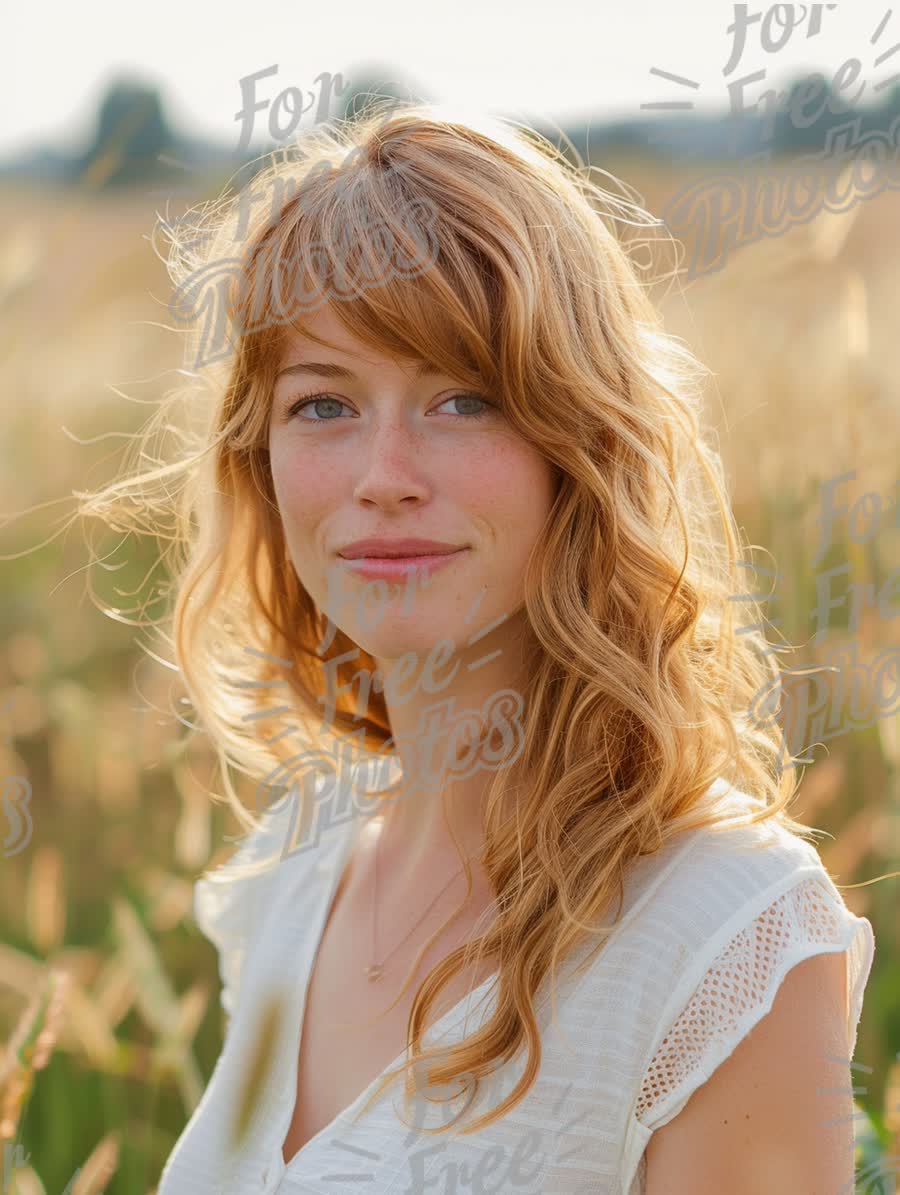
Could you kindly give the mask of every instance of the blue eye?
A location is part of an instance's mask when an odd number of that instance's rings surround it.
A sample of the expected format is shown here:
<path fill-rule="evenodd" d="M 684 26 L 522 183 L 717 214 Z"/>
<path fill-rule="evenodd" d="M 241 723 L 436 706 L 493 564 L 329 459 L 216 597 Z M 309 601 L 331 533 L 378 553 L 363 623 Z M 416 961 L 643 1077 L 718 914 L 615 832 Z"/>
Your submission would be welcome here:
<path fill-rule="evenodd" d="M 475 402 L 481 404 L 482 410 L 467 413 L 449 412 L 452 418 L 469 420 L 482 418 L 499 409 L 496 404 L 490 402 L 478 394 L 466 392 L 454 395 L 444 400 L 439 406 L 443 406 L 450 402 Z M 308 406 L 326 402 L 336 403 L 339 407 L 348 405 L 327 392 L 317 392 L 312 394 L 299 397 L 287 410 L 286 417 L 291 418 Z M 339 416 L 318 418 L 306 418 L 306 422 L 339 422 Z"/>
<path fill-rule="evenodd" d="M 450 397 L 440 404 L 442 406 L 448 402 L 475 402 L 481 404 L 482 410 L 462 415 L 455 412 L 451 413 L 454 418 L 483 418 L 493 410 L 499 409 L 494 404 L 489 402 L 480 395 L 473 393 L 461 393 Z"/>
<path fill-rule="evenodd" d="M 324 393 L 320 393 L 305 397 L 300 399 L 291 405 L 287 412 L 288 417 L 292 417 L 305 407 L 311 404 L 317 404 L 321 402 L 332 402 L 341 405 L 347 405 L 328 394 Z M 322 422 L 331 421 L 330 419 L 308 419 L 309 422 Z"/>

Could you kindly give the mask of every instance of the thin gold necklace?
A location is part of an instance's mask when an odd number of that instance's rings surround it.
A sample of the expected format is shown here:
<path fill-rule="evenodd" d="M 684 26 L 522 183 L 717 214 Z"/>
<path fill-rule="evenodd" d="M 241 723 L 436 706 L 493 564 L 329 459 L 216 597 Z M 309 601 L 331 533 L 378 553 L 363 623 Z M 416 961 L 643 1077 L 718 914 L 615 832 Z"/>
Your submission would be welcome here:
<path fill-rule="evenodd" d="M 383 974 L 385 964 L 408 939 L 425 918 L 438 900 L 465 868 L 465 862 L 438 893 L 426 909 L 403 938 L 380 963 L 374 961 L 376 954 L 376 923 L 375 918 L 377 903 L 377 861 L 381 835 L 380 830 L 375 844 L 374 859 L 372 913 L 372 962 L 364 968 L 364 973 L 370 982 L 376 982 Z M 373 792 L 361 789 L 351 782 L 351 786 L 357 794 L 368 796 L 378 795 L 383 796 L 396 790 L 402 783 L 402 777 L 385 788 Z"/>
<path fill-rule="evenodd" d="M 372 962 L 365 968 L 366 977 L 373 982 L 381 978 L 386 963 L 407 940 L 425 918 L 441 895 L 448 889 L 450 885 L 465 868 L 465 864 L 457 871 L 440 891 L 404 937 L 380 963 Z M 376 958 L 376 922 L 375 918 L 377 903 L 377 862 L 381 833 L 379 832 L 375 845 L 374 854 L 373 894 L 372 905 L 372 959 Z"/>

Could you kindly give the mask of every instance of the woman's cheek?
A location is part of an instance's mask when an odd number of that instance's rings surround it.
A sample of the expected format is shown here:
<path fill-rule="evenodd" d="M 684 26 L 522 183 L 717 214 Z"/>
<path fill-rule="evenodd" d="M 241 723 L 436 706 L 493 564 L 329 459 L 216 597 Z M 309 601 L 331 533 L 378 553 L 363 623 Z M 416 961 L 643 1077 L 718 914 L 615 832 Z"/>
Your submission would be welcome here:
<path fill-rule="evenodd" d="M 456 491 L 482 506 L 496 511 L 512 509 L 520 511 L 523 503 L 532 504 L 541 497 L 546 486 L 546 462 L 518 438 L 511 435 L 495 435 L 490 443 L 471 452 L 458 471 Z"/>
<path fill-rule="evenodd" d="M 284 518 L 293 519 L 302 515 L 306 520 L 318 511 L 327 511 L 339 494 L 347 490 L 342 488 L 335 468 L 317 459 L 311 454 L 304 456 L 302 461 L 283 455 L 276 454 L 271 458 L 273 483 L 278 504 Z"/>

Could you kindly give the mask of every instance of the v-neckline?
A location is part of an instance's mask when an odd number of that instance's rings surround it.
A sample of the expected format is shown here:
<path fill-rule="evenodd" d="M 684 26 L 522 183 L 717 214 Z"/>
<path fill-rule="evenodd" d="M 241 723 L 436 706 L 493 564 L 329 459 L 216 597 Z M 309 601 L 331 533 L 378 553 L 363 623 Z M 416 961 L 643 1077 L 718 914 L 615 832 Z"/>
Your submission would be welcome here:
<path fill-rule="evenodd" d="M 393 1070 L 406 1058 L 406 1048 L 374 1077 L 352 1102 L 342 1109 L 321 1129 L 304 1143 L 286 1163 L 283 1154 L 284 1142 L 295 1106 L 299 1065 L 299 1053 L 313 969 L 338 887 L 359 829 L 358 822 L 365 824 L 368 819 L 357 813 L 348 818 L 342 835 L 334 838 L 329 849 L 337 849 L 338 855 L 332 871 L 327 894 L 322 902 L 315 932 L 315 946 L 308 956 L 309 962 L 305 975 L 301 975 L 292 986 L 290 1008 L 296 1010 L 291 1045 L 287 1109 L 273 1143 L 272 1158 L 277 1169 L 279 1182 L 295 1170 L 321 1140 L 361 1106 L 388 1072 Z M 498 972 L 496 968 L 484 981 L 465 995 L 434 1023 L 425 1030 L 425 1034 L 436 1035 L 471 1000 L 485 991 L 497 980 Z M 668 867 L 672 867 L 682 853 L 691 847 L 695 840 L 691 837 L 669 862 Z M 720 786 L 717 796 L 731 787 L 720 778 L 711 786 L 714 791 Z M 615 934 L 619 934 L 636 910 L 632 907 L 623 922 L 617 923 Z M 317 863 L 327 867 L 327 855 Z M 650 896 L 646 892 L 639 904 Z"/>
<path fill-rule="evenodd" d="M 293 986 L 290 1007 L 296 1011 L 292 1031 L 288 1091 L 294 1095 L 288 1097 L 288 1109 L 285 1120 L 280 1123 L 279 1133 L 275 1141 L 275 1160 L 281 1178 L 304 1158 L 322 1138 L 329 1134 L 364 1102 L 388 1072 L 392 1071 L 406 1058 L 407 1050 L 406 1046 L 396 1058 L 379 1072 L 352 1102 L 338 1112 L 326 1125 L 310 1138 L 286 1162 L 283 1154 L 284 1142 L 295 1106 L 299 1065 L 299 1052 L 306 1016 L 312 973 L 337 890 L 347 864 L 351 850 L 358 836 L 357 815 L 349 818 L 343 836 L 337 840 L 338 856 L 332 872 L 327 895 L 323 901 L 315 931 L 315 944 L 308 956 L 310 962 L 305 975 L 301 975 Z M 446 1025 L 463 1007 L 467 1002 L 485 991 L 496 979 L 499 972 L 495 969 L 487 978 L 458 1001 L 432 1025 L 425 1030 L 426 1034 L 434 1035 Z M 364 817 L 360 820 L 364 823 L 369 819 Z"/>

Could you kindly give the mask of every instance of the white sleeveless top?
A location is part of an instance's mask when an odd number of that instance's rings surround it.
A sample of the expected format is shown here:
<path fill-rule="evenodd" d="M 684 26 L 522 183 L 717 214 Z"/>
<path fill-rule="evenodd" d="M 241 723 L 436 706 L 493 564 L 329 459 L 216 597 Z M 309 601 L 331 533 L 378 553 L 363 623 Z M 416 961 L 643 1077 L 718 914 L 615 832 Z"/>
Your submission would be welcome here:
<path fill-rule="evenodd" d="M 195 921 L 219 952 L 223 1007 L 229 1016 L 224 1044 L 208 1086 L 163 1168 L 157 1195 L 356 1192 L 378 1195 L 425 1195 L 430 1191 L 642 1195 L 646 1146 L 652 1133 L 672 1119 L 770 1008 L 783 977 L 797 963 L 816 954 L 846 952 L 851 1057 L 875 944 L 871 923 L 850 913 L 812 845 L 773 825 L 685 831 L 658 853 L 639 858 L 626 877 L 621 917 L 594 961 L 574 979 L 569 974 L 597 942 L 594 938 L 559 967 L 555 987 L 556 1017 L 551 1013 L 548 976 L 536 992 L 535 1009 L 543 1050 L 538 1077 L 525 1098 L 499 1120 L 471 1135 L 457 1132 L 506 1097 L 524 1070 L 525 1049 L 486 1080 L 460 1124 L 435 1137 L 419 1130 L 447 1124 L 466 1105 L 463 1093 L 444 1103 L 421 1097 L 405 1103 L 402 1074 L 363 1117 L 354 1121 L 380 1077 L 284 1165 L 282 1147 L 293 1114 L 304 1004 L 315 954 L 361 815 L 332 823 L 314 843 L 292 850 L 296 804 L 289 794 L 263 814 L 260 828 L 246 836 L 233 858 L 195 883 Z M 276 992 L 285 1000 L 285 1016 L 276 1033 L 268 1074 L 239 1147 L 231 1145 L 242 1090 L 258 1040 L 263 1010 Z M 459 1041 L 489 1017 L 493 1004 L 493 974 L 422 1035 L 426 1045 Z M 742 814 L 761 804 L 720 780 L 708 794 Z M 270 857 L 274 865 L 259 875 L 235 877 L 234 867 Z"/>

